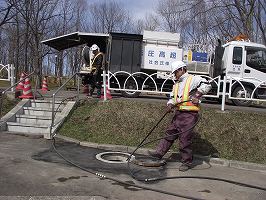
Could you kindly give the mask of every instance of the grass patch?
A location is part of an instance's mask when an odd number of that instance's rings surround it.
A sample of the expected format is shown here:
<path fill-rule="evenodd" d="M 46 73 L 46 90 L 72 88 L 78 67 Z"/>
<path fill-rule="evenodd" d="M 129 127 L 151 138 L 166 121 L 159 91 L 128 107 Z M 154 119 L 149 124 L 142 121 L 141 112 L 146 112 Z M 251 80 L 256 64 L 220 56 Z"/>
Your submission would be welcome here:
<path fill-rule="evenodd" d="M 96 101 L 85 101 L 80 104 L 60 129 L 59 133 L 63 135 L 85 141 L 100 143 L 116 144 L 132 146 L 137 146 L 162 116 L 165 111 L 165 103 L 155 103 L 136 101 L 116 100 L 103 103 Z M 222 113 L 216 110 L 203 108 L 201 114 L 201 119 L 195 130 L 196 134 L 193 143 L 193 147 L 194 153 L 202 155 L 217 155 L 222 158 L 259 163 L 266 163 L 266 137 L 265 114 L 250 113 L 230 111 L 229 113 Z M 163 136 L 166 128 L 170 121 L 173 115 L 169 114 L 165 118 L 153 132 L 149 139 L 155 139 Z M 145 147 L 153 147 L 158 143 L 156 142 Z M 177 150 L 176 142 L 173 148 Z"/>
<path fill-rule="evenodd" d="M 10 85 L 10 81 L 6 81 L 0 80 L 0 87 L 5 88 L 12 86 Z"/>
<path fill-rule="evenodd" d="M 21 99 L 15 99 L 11 100 L 7 98 L 4 98 L 3 100 L 2 107 L 3 105 L 2 110 L 2 116 L 3 116 L 7 113 L 13 108 L 15 107 L 20 100 Z M 0 100 L 1 102 L 1 98 Z"/>

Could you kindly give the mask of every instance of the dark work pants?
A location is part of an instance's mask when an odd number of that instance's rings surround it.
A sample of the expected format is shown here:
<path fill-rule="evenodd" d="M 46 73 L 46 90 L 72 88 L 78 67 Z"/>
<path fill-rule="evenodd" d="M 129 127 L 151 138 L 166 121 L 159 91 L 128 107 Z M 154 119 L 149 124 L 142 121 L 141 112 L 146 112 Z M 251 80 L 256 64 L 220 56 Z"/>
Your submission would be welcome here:
<path fill-rule="evenodd" d="M 95 88 L 97 88 L 97 96 L 100 97 L 101 95 L 102 82 L 102 78 L 101 73 L 102 75 L 102 70 L 99 70 L 97 74 L 93 75 L 91 81 L 91 87 L 90 92 L 92 96 L 93 91 L 94 93 Z"/>
<path fill-rule="evenodd" d="M 184 163 L 191 163 L 193 158 L 191 145 L 194 133 L 193 130 L 185 131 L 187 130 L 194 126 L 194 125 L 198 119 L 198 113 L 196 112 L 182 111 L 176 111 L 171 123 L 168 127 L 165 134 L 167 137 L 163 139 L 161 139 L 156 149 L 156 153 L 157 153 L 161 155 L 165 155 L 172 145 L 177 138 L 179 138 L 179 148 L 181 156 L 181 161 Z"/>

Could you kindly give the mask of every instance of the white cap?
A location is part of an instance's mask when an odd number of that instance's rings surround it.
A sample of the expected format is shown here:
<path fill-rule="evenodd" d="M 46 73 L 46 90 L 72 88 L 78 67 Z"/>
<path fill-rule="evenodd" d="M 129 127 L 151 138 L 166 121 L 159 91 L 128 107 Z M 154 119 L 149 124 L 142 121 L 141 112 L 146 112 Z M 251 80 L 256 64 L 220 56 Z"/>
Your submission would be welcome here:
<path fill-rule="evenodd" d="M 174 63 L 173 61 L 171 65 L 172 69 L 172 73 L 173 73 L 177 70 L 183 67 L 186 67 L 186 64 L 182 61 L 174 61 Z"/>
<path fill-rule="evenodd" d="M 93 51 L 94 50 L 99 50 L 99 47 L 95 44 L 93 44 L 90 49 Z"/>

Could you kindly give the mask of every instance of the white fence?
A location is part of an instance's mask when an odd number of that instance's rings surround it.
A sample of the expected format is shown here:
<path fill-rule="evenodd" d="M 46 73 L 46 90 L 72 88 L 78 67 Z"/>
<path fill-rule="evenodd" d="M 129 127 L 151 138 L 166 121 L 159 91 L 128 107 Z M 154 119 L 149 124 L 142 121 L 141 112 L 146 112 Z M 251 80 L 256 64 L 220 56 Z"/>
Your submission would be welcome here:
<path fill-rule="evenodd" d="M 0 80 L 3 81 L 10 81 L 10 84 L 13 85 L 15 84 L 15 77 L 14 68 L 13 64 L 10 64 L 6 65 L 0 64 Z M 10 89 L 13 91 L 14 89 L 15 88 Z"/>
<path fill-rule="evenodd" d="M 136 72 L 132 74 L 124 71 L 120 71 L 113 73 L 108 71 L 107 75 L 104 70 L 104 81 L 105 83 L 107 78 L 109 90 L 116 91 L 123 91 L 131 93 L 138 92 L 144 93 L 165 94 L 170 94 L 169 87 L 167 89 L 166 82 L 174 84 L 173 78 L 170 74 L 160 73 L 155 73 L 150 75 L 142 72 Z M 250 102 L 251 101 L 262 101 L 266 102 L 266 99 L 260 99 L 257 97 L 255 97 L 256 91 L 260 88 L 265 87 L 266 92 L 266 82 L 254 78 L 250 78 L 250 80 L 256 80 L 256 84 L 255 89 L 243 84 L 244 80 L 240 79 L 236 79 L 232 77 L 223 77 L 223 79 L 219 76 L 214 78 L 204 75 L 200 75 L 205 78 L 215 86 L 211 94 L 204 95 L 204 97 L 222 99 L 221 110 L 224 110 L 225 104 L 226 99 Z M 118 87 L 111 87 L 110 82 L 115 82 Z M 144 81 L 140 83 L 137 79 L 141 76 Z M 146 85 L 148 81 L 153 88 L 152 90 Z M 123 81 L 119 80 L 121 76 L 125 77 Z M 104 84 L 104 90 L 106 96 L 106 85 Z M 157 82 L 160 81 L 160 83 Z"/>
<path fill-rule="evenodd" d="M 129 92 L 145 92 L 159 94 L 168 94 L 171 92 L 166 92 L 167 88 L 165 88 L 165 84 L 167 81 L 171 81 L 174 85 L 174 82 L 171 77 L 172 76 L 166 75 L 162 81 L 161 86 L 158 86 L 158 84 L 155 77 L 164 75 L 165 74 L 155 73 L 150 75 L 146 73 L 142 72 L 136 72 L 132 74 L 129 73 L 124 71 L 120 71 L 113 73 L 109 71 L 107 75 L 108 77 L 108 86 L 110 90 L 124 91 Z M 152 83 L 155 89 L 153 90 L 146 89 L 146 85 L 149 78 Z M 113 80 L 111 79 L 115 80 L 118 86 L 117 88 L 110 88 L 110 80 Z M 121 83 L 117 77 L 118 76 L 122 76 L 126 77 L 124 83 L 121 84 Z M 140 86 L 138 79 L 139 76 L 143 77 L 144 81 L 143 81 Z M 134 86 L 136 87 L 134 88 L 130 88 Z M 133 79 L 133 84 L 132 82 Z"/>

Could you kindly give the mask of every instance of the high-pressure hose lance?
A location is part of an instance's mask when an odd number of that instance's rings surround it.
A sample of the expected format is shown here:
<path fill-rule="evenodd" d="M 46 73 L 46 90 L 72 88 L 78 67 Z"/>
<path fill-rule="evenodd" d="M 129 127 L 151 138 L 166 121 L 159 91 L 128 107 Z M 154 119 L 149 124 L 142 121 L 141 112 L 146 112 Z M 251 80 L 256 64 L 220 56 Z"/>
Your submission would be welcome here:
<path fill-rule="evenodd" d="M 145 142 L 148 137 L 150 136 L 153 131 L 165 117 L 169 112 L 170 111 L 166 111 L 165 113 L 160 119 L 157 123 L 150 131 L 146 136 L 141 142 L 130 155 L 127 160 L 127 165 L 129 172 L 132 177 L 133 178 L 139 181 L 143 181 L 147 182 L 147 180 L 152 180 L 155 178 L 153 177 L 149 179 L 142 179 L 135 176 L 130 167 L 130 162 L 137 165 L 147 167 L 158 167 L 162 166 L 166 164 L 166 161 L 164 160 L 154 158 L 157 160 L 155 162 L 154 160 L 147 162 L 135 159 L 132 160 L 131 158 L 136 151 L 140 148 L 148 144 L 153 143 L 156 141 L 170 137 L 176 136 L 191 130 L 197 125 L 200 119 L 200 117 L 198 117 L 197 121 L 188 129 L 178 133 L 161 137 Z M 185 101 L 184 101 L 174 104 L 172 108 L 174 108 L 178 106 L 183 103 L 192 101 L 192 99 L 190 99 Z"/>
<path fill-rule="evenodd" d="M 153 140 L 147 143 L 144 143 L 146 140 L 151 134 L 154 130 L 160 123 L 165 117 L 169 112 L 168 111 L 164 113 L 164 114 L 159 120 L 156 124 L 150 131 L 146 136 L 135 149 L 129 156 L 127 160 L 128 161 L 130 161 L 131 158 L 134 153 L 141 147 L 148 144 L 163 138 L 167 138 L 168 136 L 160 138 L 158 138 L 155 140 Z M 184 101 L 174 104 L 174 107 L 176 107 L 181 104 L 187 102 L 192 101 L 190 100 L 186 100 L 188 101 Z M 197 123 L 198 122 L 194 123 L 197 124 Z M 187 129 L 186 131 L 188 131 Z M 178 134 L 180 134 L 179 132 Z M 177 135 L 176 133 L 175 135 Z M 194 126 L 193 127 L 194 129 Z"/>

